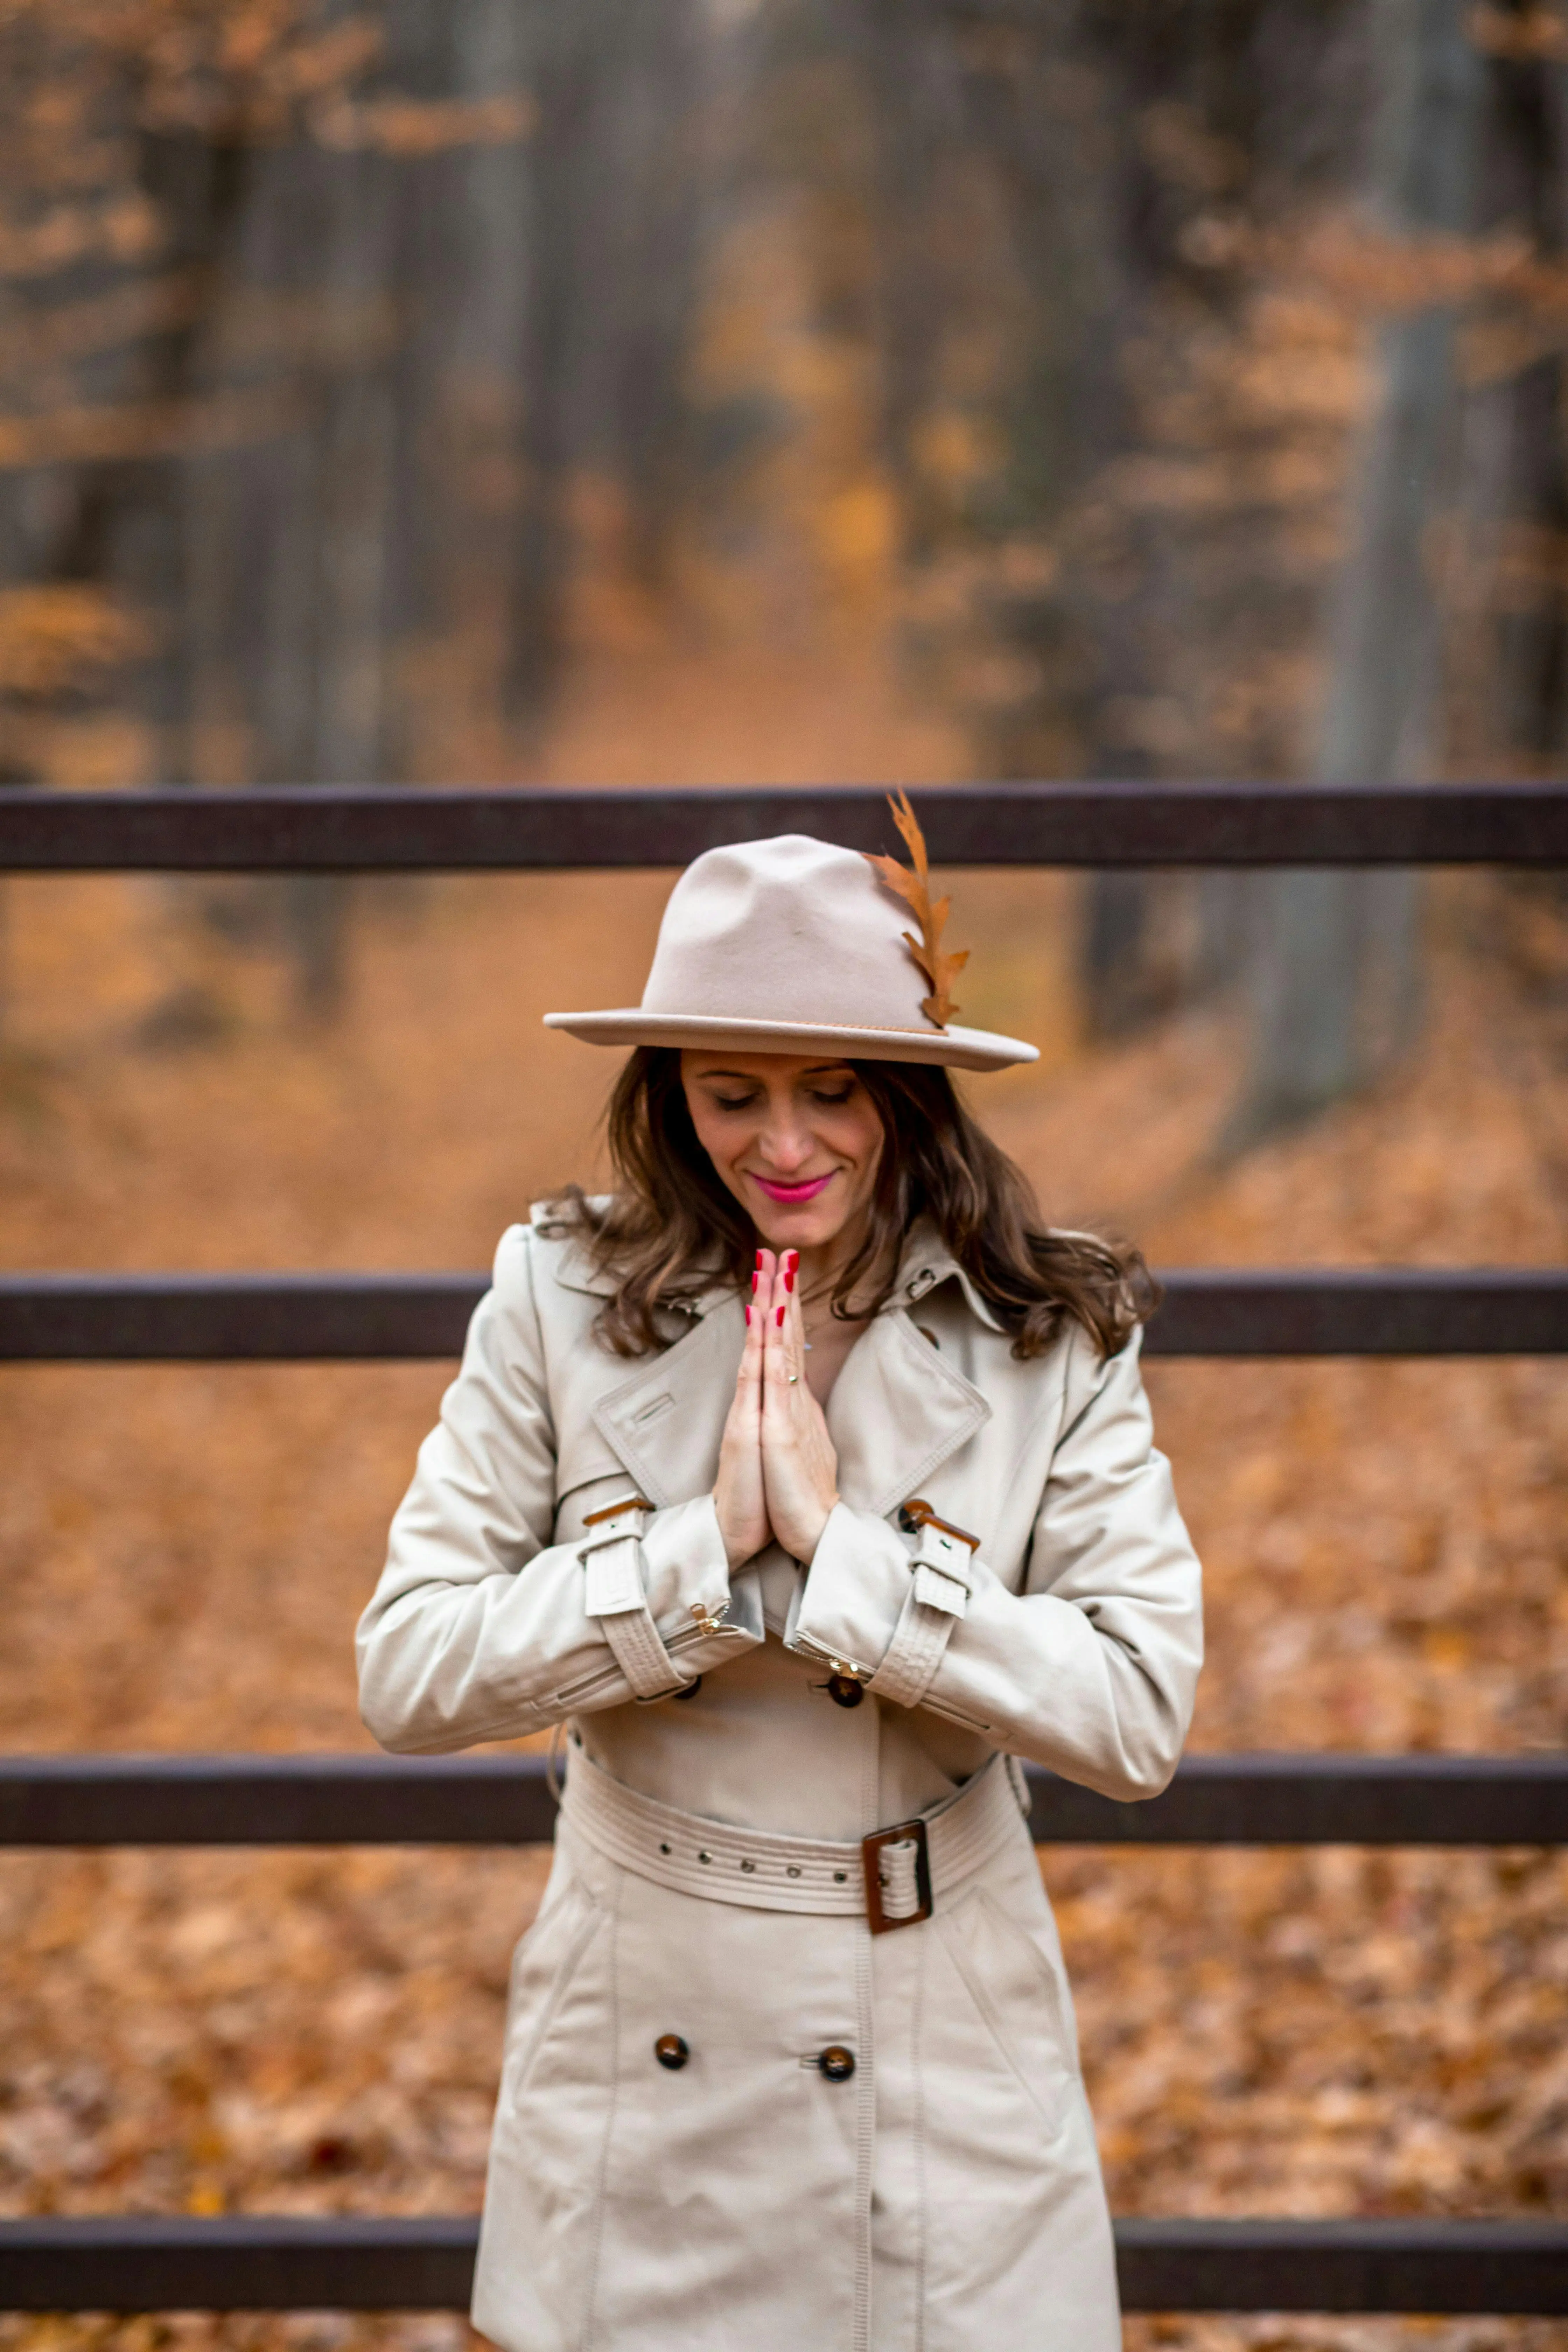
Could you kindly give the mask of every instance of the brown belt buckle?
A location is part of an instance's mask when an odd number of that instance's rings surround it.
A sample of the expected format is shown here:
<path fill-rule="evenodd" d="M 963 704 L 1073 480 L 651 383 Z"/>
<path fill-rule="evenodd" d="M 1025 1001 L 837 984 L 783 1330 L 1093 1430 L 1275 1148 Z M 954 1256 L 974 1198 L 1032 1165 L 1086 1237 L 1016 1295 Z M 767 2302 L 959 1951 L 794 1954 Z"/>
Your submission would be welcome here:
<path fill-rule="evenodd" d="M 872 1936 L 922 1923 L 932 1916 L 933 1905 L 926 1822 L 919 1818 L 869 1834 L 861 1841 L 868 1917 Z M 906 1839 L 913 1839 L 916 1844 L 915 1871 L 919 1908 L 906 1916 L 889 1916 L 884 1909 L 879 1858 L 883 1847 Z"/>

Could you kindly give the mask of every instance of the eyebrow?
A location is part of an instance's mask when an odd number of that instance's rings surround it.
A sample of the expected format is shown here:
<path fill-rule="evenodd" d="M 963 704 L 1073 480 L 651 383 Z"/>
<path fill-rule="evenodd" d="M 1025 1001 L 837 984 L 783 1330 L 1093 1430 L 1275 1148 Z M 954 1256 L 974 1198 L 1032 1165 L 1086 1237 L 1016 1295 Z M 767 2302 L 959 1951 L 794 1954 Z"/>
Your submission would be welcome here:
<path fill-rule="evenodd" d="M 753 1074 L 721 1068 L 702 1068 L 695 1074 L 700 1080 L 728 1078 L 745 1084 L 757 1084 L 763 1082 Z M 803 1077 L 812 1077 L 842 1071 L 850 1076 L 855 1076 L 851 1066 L 847 1060 L 809 1066 L 799 1075 Z"/>

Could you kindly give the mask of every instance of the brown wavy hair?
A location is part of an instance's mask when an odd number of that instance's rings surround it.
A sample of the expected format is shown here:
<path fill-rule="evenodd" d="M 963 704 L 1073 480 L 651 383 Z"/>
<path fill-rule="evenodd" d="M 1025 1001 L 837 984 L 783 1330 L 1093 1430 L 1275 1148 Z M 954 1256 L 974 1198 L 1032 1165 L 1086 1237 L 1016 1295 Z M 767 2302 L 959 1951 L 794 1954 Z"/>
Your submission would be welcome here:
<path fill-rule="evenodd" d="M 944 1066 L 856 1060 L 851 1064 L 879 1113 L 885 1138 L 865 1238 L 835 1283 L 830 1311 L 844 1318 L 879 1310 L 891 1294 L 905 1234 L 920 1216 L 930 1218 L 948 1250 L 1013 1338 L 1013 1356 L 1026 1360 L 1046 1352 L 1069 1318 L 1089 1332 L 1103 1357 L 1118 1352 L 1159 1303 L 1159 1290 L 1139 1250 L 1126 1244 L 1044 1227 L 1026 1176 L 970 1115 Z M 552 1202 L 553 1222 L 580 1234 L 595 1267 L 618 1286 L 598 1318 L 599 1335 L 620 1356 L 638 1357 L 671 1343 L 671 1314 L 688 1313 L 701 1292 L 728 1279 L 741 1291 L 751 1278 L 757 1237 L 750 1220 L 720 1179 L 692 1125 L 674 1047 L 635 1048 L 617 1080 L 606 1115 L 607 1141 L 618 1190 L 605 1202 L 592 1201 L 574 1184 Z"/>

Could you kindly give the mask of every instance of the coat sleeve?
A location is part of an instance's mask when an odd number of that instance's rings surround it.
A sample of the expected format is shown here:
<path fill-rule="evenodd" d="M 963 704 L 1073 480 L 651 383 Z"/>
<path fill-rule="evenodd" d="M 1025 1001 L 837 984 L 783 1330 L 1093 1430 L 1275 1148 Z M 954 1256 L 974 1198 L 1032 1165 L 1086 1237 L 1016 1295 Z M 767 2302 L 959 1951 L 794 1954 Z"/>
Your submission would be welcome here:
<path fill-rule="evenodd" d="M 911 1543 L 886 1520 L 838 1505 L 831 1515 L 802 1589 L 789 1638 L 796 1647 L 869 1671 L 869 1688 L 906 1704 L 925 1706 L 984 1732 L 1002 1747 L 1117 1800 L 1157 1795 L 1173 1775 L 1187 1729 L 1202 1657 L 1200 1566 L 1174 1500 L 1169 1465 L 1152 1444 L 1152 1421 L 1138 1367 L 1139 1337 L 1104 1363 L 1075 1335 L 1068 1355 L 1067 1411 L 1034 1522 L 1023 1592 L 1009 1591 L 979 1554 L 939 1538 Z"/>
<path fill-rule="evenodd" d="M 393 1521 L 386 1566 L 357 1631 L 361 1717 L 381 1745 L 398 1753 L 435 1753 L 535 1732 L 574 1715 L 665 1695 L 757 1644 L 763 1630 L 743 1621 L 711 1629 L 731 1603 L 727 1558 L 710 1496 L 624 1517 L 567 1543 L 552 1542 L 556 1502 L 556 1441 L 546 1381 L 531 1229 L 517 1226 L 501 1240 L 491 1288 L 473 1314 L 459 1374 L 444 1397 L 439 1423 L 421 1446 L 414 1479 Z"/>

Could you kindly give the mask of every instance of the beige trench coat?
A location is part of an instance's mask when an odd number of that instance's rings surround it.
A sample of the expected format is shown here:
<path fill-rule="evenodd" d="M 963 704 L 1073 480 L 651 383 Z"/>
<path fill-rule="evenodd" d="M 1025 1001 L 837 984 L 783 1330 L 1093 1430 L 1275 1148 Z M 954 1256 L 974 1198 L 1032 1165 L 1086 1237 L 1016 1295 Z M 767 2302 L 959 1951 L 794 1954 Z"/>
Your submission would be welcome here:
<path fill-rule="evenodd" d="M 362 1710 L 375 1738 L 396 1752 L 440 1752 L 569 1723 L 584 1753 L 619 1782 L 667 1805 L 752 1831 L 848 1842 L 942 1802 L 1001 1749 L 1120 1799 L 1157 1794 L 1178 1760 L 1202 1654 L 1198 1568 L 1152 1433 L 1133 1344 L 1103 1364 L 1075 1326 L 1046 1357 L 1020 1364 L 994 1317 L 929 1231 L 911 1234 L 892 1300 L 850 1351 L 827 1406 L 842 1493 L 808 1572 L 773 1549 L 731 1578 L 710 1496 L 744 1328 L 734 1293 L 714 1290 L 666 1352 L 628 1365 L 591 1331 L 605 1284 L 539 1213 L 505 1235 L 461 1365 L 393 1527 L 387 1567 L 359 1629 Z M 1110 2240 L 1058 1940 L 1021 1815 L 1015 1837 L 927 1921 L 873 1937 L 866 1922 L 701 1899 L 621 1866 L 563 1820 L 545 1903 L 515 1958 L 474 2305 L 475 2324 L 507 2352 L 1112 2352 L 1121 2340 Z M 584 1523 L 631 1486 L 649 1502 L 636 1557 L 650 1622 L 693 1692 L 639 1704 L 587 1589 Z M 980 1540 L 954 1603 L 921 1607 L 899 1507 L 915 1495 Z M 826 1688 L 833 1659 L 871 1675 L 864 1704 L 842 1707 Z M 815 2053 L 837 2042 L 857 2057 L 852 2080 L 828 2081 Z M 679 2073 L 655 2063 L 653 2042 L 676 2032 L 692 2053 Z"/>

